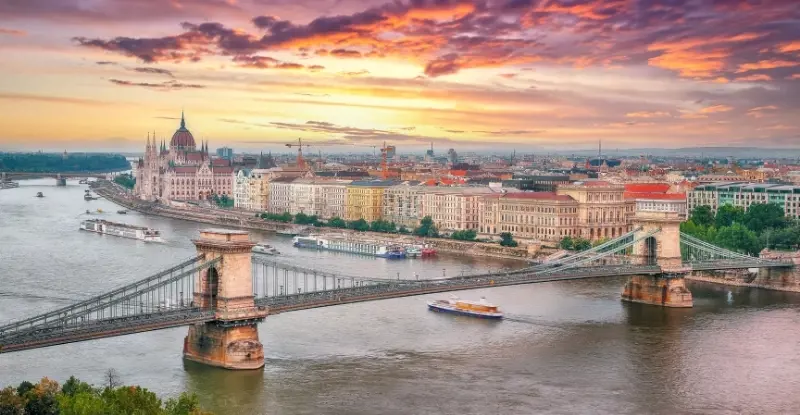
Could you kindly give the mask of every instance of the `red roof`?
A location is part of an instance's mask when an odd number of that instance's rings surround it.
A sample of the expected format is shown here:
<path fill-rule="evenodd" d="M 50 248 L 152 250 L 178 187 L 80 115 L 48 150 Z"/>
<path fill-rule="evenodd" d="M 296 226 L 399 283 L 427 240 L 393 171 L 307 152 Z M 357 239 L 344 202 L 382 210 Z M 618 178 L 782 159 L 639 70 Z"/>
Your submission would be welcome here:
<path fill-rule="evenodd" d="M 450 170 L 450 174 L 453 176 L 465 176 L 467 173 L 467 171 L 465 170 Z"/>
<path fill-rule="evenodd" d="M 174 170 L 177 173 L 196 173 L 198 169 L 196 166 L 178 166 L 180 167 L 175 167 Z"/>
<path fill-rule="evenodd" d="M 625 183 L 625 192 L 644 193 L 666 193 L 670 188 L 670 184 L 664 183 Z"/>
<path fill-rule="evenodd" d="M 213 172 L 215 175 L 218 174 L 229 174 L 233 173 L 233 167 L 227 166 L 217 166 L 213 168 Z"/>
<path fill-rule="evenodd" d="M 514 193 L 508 193 L 502 196 L 505 198 L 514 199 L 531 199 L 544 200 L 567 201 L 573 201 L 574 199 L 567 195 L 559 195 L 555 193 L 551 192 L 518 192 Z"/>
<path fill-rule="evenodd" d="M 638 199 L 661 200 L 686 200 L 686 193 L 662 193 L 640 192 L 624 192 L 624 199 Z"/>
<path fill-rule="evenodd" d="M 203 154 L 199 152 L 187 152 L 186 155 L 186 159 L 189 161 L 202 161 L 203 159 Z"/>

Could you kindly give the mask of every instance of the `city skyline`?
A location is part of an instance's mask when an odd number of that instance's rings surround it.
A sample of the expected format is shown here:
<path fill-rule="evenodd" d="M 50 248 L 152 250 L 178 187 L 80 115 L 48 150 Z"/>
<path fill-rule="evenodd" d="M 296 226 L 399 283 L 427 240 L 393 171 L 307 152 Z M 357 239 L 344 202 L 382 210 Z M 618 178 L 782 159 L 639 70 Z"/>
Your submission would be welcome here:
<path fill-rule="evenodd" d="M 433 142 L 438 148 L 547 150 L 595 148 L 599 139 L 609 148 L 671 148 L 705 146 L 798 147 L 800 131 L 796 118 L 800 109 L 800 14 L 792 1 L 656 1 L 546 0 L 381 2 L 377 1 L 187 0 L 102 0 L 88 4 L 78 0 L 12 2 L 0 5 L 0 45 L 7 53 L 0 74 L 6 81 L 0 91 L 0 120 L 4 124 L 0 149 L 75 149 L 140 150 L 149 132 L 167 140 L 177 127 L 181 109 L 186 109 L 188 128 L 215 147 L 276 148 L 301 136 L 305 141 L 373 145 L 384 141 L 404 149 L 421 149 Z"/>

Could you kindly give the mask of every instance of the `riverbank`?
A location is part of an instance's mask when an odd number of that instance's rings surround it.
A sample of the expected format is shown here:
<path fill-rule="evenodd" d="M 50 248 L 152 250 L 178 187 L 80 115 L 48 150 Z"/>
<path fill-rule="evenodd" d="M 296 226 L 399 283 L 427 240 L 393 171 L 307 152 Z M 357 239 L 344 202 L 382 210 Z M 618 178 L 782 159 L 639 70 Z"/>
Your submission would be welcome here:
<path fill-rule="evenodd" d="M 115 183 L 103 180 L 97 180 L 91 184 L 92 189 L 99 195 L 123 207 L 146 214 L 176 219 L 244 229 L 276 232 L 293 228 L 295 224 L 268 221 L 255 217 L 254 213 L 231 210 L 227 210 L 199 207 L 174 207 L 152 202 L 141 201 L 133 197 L 129 191 Z M 428 244 L 443 253 L 531 261 L 541 253 L 538 245 L 531 245 L 527 247 L 504 247 L 497 244 L 460 241 L 441 238 L 421 238 L 411 235 L 404 235 L 369 232 L 360 232 L 344 229 L 321 228 L 320 232 L 332 232 L 343 233 L 354 239 L 361 241 L 379 241 L 400 244 Z"/>

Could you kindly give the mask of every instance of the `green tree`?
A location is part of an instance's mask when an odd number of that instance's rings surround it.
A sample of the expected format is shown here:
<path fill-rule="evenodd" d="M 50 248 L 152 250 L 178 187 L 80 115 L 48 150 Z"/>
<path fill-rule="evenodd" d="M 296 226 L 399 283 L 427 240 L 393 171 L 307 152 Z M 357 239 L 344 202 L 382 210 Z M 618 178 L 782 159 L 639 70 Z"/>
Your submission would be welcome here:
<path fill-rule="evenodd" d="M 114 177 L 113 181 L 118 184 L 128 189 L 133 189 L 135 185 L 136 181 L 134 177 L 130 174 L 124 173 L 125 174 L 120 174 Z"/>
<path fill-rule="evenodd" d="M 348 229 L 356 230 L 357 231 L 364 232 L 369 231 L 370 227 L 369 223 L 368 223 L 362 218 L 360 218 L 360 219 L 348 222 L 347 225 Z"/>
<path fill-rule="evenodd" d="M 575 238 L 573 242 L 574 250 L 579 251 L 583 251 L 591 248 L 592 245 L 590 240 L 578 237 L 579 238 Z"/>
<path fill-rule="evenodd" d="M 304 225 L 313 225 L 318 223 L 320 221 L 316 215 L 307 215 L 301 212 L 294 216 L 294 223 Z"/>
<path fill-rule="evenodd" d="M 477 231 L 470 229 L 468 230 L 461 230 L 455 231 L 451 234 L 450 238 L 457 240 L 470 241 L 474 241 L 477 236 Z"/>
<path fill-rule="evenodd" d="M 567 237 L 562 238 L 560 242 L 559 241 L 559 246 L 561 249 L 568 250 L 573 250 L 574 248 L 574 243 L 573 239 L 569 236 L 565 236 Z"/>
<path fill-rule="evenodd" d="M 327 221 L 327 225 L 330 227 L 339 228 L 346 228 L 347 224 L 344 220 L 339 217 L 333 217 Z"/>
<path fill-rule="evenodd" d="M 113 413 L 118 414 L 161 414 L 162 403 L 155 394 L 144 388 L 137 386 L 123 386 L 116 388 L 107 388 L 103 391 L 101 396 L 110 408 L 113 408 Z"/>
<path fill-rule="evenodd" d="M 199 405 L 197 396 L 194 394 L 189 394 L 184 392 L 176 399 L 169 399 L 165 405 L 165 411 L 167 415 L 202 415 L 209 413 L 202 411 Z"/>
<path fill-rule="evenodd" d="M 513 235 L 509 232 L 504 232 L 500 234 L 501 240 L 500 244 L 501 246 L 510 247 L 517 247 L 518 243 L 513 239 Z"/>
<path fill-rule="evenodd" d="M 751 255 L 757 255 L 764 248 L 755 232 L 738 223 L 734 223 L 733 225 L 719 229 L 714 241 L 715 245 Z"/>
<path fill-rule="evenodd" d="M 773 228 L 778 229 L 787 226 L 788 222 L 785 217 L 785 213 L 783 209 L 776 204 L 770 203 L 765 204 L 751 204 L 744 216 L 744 223 L 747 228 L 755 232 L 759 233 L 768 228 Z"/>
<path fill-rule="evenodd" d="M 730 226 L 734 223 L 741 223 L 745 215 L 744 209 L 740 207 L 726 204 L 719 207 L 715 216 L 714 225 L 718 228 L 726 227 Z"/>
<path fill-rule="evenodd" d="M 20 383 L 16 389 L 18 397 L 19 396 L 23 396 L 29 391 L 34 389 L 35 385 L 32 383 L 28 381 L 24 381 Z"/>
<path fill-rule="evenodd" d="M 689 220 L 680 224 L 680 231 L 692 236 L 696 237 L 700 239 L 708 241 L 707 238 L 707 228 L 703 226 L 696 224 L 693 220 Z"/>
<path fill-rule="evenodd" d="M 58 383 L 45 377 L 33 389 L 28 391 L 24 396 L 25 402 L 25 414 L 48 415 L 59 415 L 59 408 L 57 399 L 57 395 L 60 390 Z"/>
<path fill-rule="evenodd" d="M 89 393 L 93 391 L 93 388 L 88 383 L 82 382 L 73 376 L 71 376 L 62 386 L 62 393 L 69 396 L 73 396 L 80 393 Z"/>
<path fill-rule="evenodd" d="M 712 210 L 710 206 L 706 205 L 701 205 L 693 209 L 690 216 L 690 220 L 699 226 L 703 226 L 707 227 L 713 225 L 715 220 L 715 217 Z"/>
<path fill-rule="evenodd" d="M 425 237 L 438 237 L 439 235 L 438 231 L 431 217 L 426 215 L 420 222 L 420 226 L 414 229 L 413 233 L 418 236 Z"/>
<path fill-rule="evenodd" d="M 58 396 L 58 402 L 61 415 L 113 415 L 112 409 L 109 406 L 96 390 L 95 392 L 83 392 L 72 395 L 63 394 Z"/>
<path fill-rule="evenodd" d="M 401 225 L 398 230 L 398 233 L 404 234 L 408 234 L 412 232 L 404 225 Z"/>

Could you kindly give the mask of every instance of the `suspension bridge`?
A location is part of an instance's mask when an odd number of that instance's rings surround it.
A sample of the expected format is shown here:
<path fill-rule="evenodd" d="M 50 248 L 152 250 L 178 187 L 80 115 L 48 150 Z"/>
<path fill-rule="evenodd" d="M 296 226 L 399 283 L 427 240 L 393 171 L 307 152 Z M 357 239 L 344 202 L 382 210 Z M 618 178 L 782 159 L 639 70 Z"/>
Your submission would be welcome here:
<path fill-rule="evenodd" d="M 184 355 L 187 359 L 232 369 L 252 369 L 264 366 L 263 351 L 255 325 L 269 315 L 335 305 L 444 292 L 557 281 L 626 276 L 631 277 L 623 293 L 623 299 L 667 306 L 691 306 L 691 295 L 683 284 L 683 275 L 690 272 L 713 270 L 792 267 L 792 263 L 758 258 L 724 249 L 679 232 L 679 221 L 649 218 L 638 222 L 632 231 L 588 250 L 518 270 L 480 273 L 447 278 L 423 277 L 414 280 L 344 275 L 293 265 L 251 254 L 252 243 L 247 232 L 211 229 L 202 231 L 195 241 L 197 255 L 151 276 L 74 304 L 0 327 L 0 353 L 5 353 L 189 325 L 189 333 L 184 340 Z"/>

